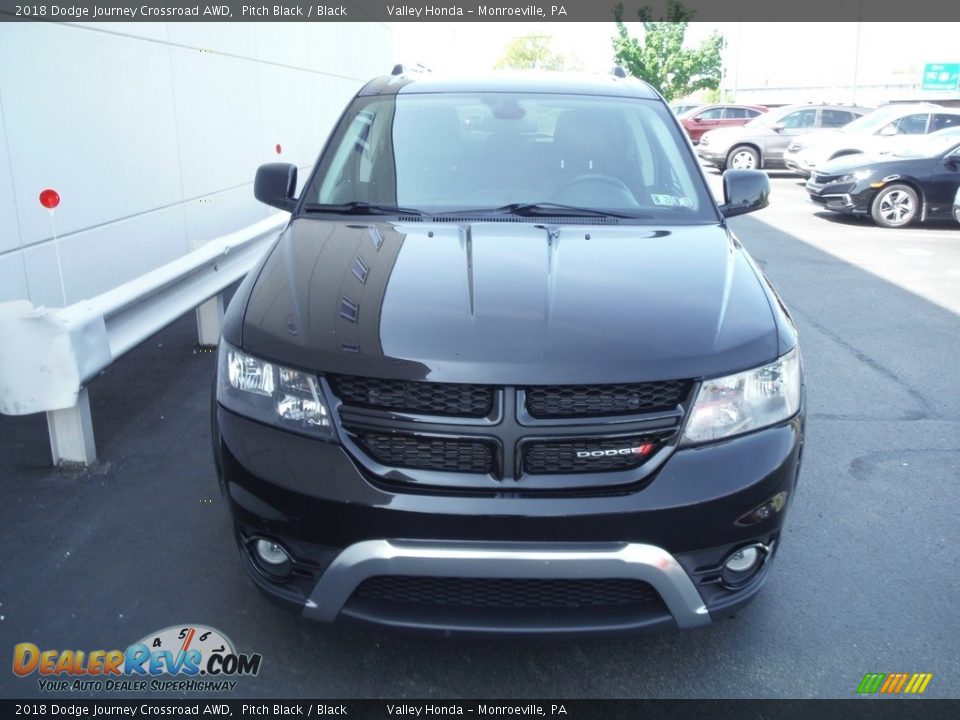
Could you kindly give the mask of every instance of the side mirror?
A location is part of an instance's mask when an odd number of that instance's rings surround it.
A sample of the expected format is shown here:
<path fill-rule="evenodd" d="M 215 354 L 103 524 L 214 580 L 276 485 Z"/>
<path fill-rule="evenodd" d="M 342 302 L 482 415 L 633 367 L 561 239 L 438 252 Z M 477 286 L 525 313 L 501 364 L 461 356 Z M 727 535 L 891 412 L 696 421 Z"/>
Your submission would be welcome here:
<path fill-rule="evenodd" d="M 735 169 L 724 172 L 723 177 L 724 205 L 719 206 L 723 217 L 732 217 L 756 211 L 767 207 L 769 203 L 770 186 L 768 177 L 765 172 L 758 170 Z"/>
<path fill-rule="evenodd" d="M 881 136 L 888 137 L 897 135 L 899 133 L 895 127 L 889 125 L 884 127 L 877 133 Z"/>
<path fill-rule="evenodd" d="M 782 131 L 785 127 L 783 123 L 774 123 L 774 124 L 770 126 L 773 131 L 778 133 Z"/>
<path fill-rule="evenodd" d="M 702 117 L 698 116 L 696 117 L 694 117 L 693 120 L 698 123 L 700 123 L 703 121 Z"/>
<path fill-rule="evenodd" d="M 271 206 L 287 211 L 292 211 L 296 203 L 295 196 L 297 181 L 297 169 L 295 165 L 284 163 L 270 163 L 262 165 L 257 169 L 254 186 L 254 194 L 257 200 Z"/>

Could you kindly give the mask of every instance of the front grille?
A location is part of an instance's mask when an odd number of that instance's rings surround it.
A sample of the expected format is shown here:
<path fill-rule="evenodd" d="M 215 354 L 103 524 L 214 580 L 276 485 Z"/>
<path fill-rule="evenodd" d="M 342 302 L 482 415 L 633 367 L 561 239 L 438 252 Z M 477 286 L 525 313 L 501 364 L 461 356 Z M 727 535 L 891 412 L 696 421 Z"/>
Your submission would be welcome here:
<path fill-rule="evenodd" d="M 655 441 L 648 438 L 625 438 L 606 440 L 583 438 L 575 440 L 547 441 L 530 443 L 524 448 L 523 465 L 524 472 L 530 474 L 576 474 L 630 469 L 638 466 L 647 460 L 656 448 Z M 638 450 L 634 452 L 578 457 L 577 452 L 588 452 L 619 451 L 625 449 Z"/>
<path fill-rule="evenodd" d="M 384 465 L 404 468 L 471 473 L 491 473 L 494 466 L 494 452 L 492 444 L 485 440 L 441 438 L 370 432 L 360 432 L 355 436 L 358 442 L 372 458 Z"/>
<path fill-rule="evenodd" d="M 673 380 L 638 384 L 547 386 L 526 387 L 526 408 L 530 415 L 539 419 L 549 419 L 615 415 L 668 410 L 673 410 L 688 395 L 691 385 L 689 381 Z"/>
<path fill-rule="evenodd" d="M 627 606 L 662 602 L 652 585 L 642 581 L 626 579 L 539 579 L 517 578 L 460 578 L 409 576 L 377 576 L 367 579 L 356 588 L 353 596 L 360 599 L 437 606 L 492 608 L 570 608 Z"/>
<path fill-rule="evenodd" d="M 817 184 L 825 184 L 833 182 L 839 179 L 840 175 L 833 175 L 816 173 L 813 177 L 813 182 Z"/>
<path fill-rule="evenodd" d="M 493 410 L 494 387 L 479 385 L 390 380 L 352 376 L 330 376 L 329 380 L 336 395 L 346 404 L 404 412 L 480 418 L 488 416 Z"/>

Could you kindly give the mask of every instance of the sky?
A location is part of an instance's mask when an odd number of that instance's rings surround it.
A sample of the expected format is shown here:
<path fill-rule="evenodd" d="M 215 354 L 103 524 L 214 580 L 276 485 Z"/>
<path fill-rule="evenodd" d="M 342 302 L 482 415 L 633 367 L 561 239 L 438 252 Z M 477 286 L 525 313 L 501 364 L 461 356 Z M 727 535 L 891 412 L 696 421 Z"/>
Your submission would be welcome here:
<path fill-rule="evenodd" d="M 687 34 L 688 43 L 696 44 L 717 30 L 727 41 L 725 88 L 754 89 L 801 85 L 828 94 L 831 86 L 851 85 L 855 76 L 859 85 L 880 84 L 917 85 L 925 63 L 960 62 L 960 23 L 690 23 Z M 454 72 L 490 70 L 512 38 L 532 33 L 552 36 L 553 50 L 579 58 L 586 71 L 607 71 L 613 64 L 611 41 L 615 28 L 613 22 L 581 23 L 394 23 L 398 62 L 422 63 L 432 69 Z M 627 23 L 633 35 L 640 35 L 640 24 Z M 830 101 L 850 102 L 851 98 L 815 98 Z"/>

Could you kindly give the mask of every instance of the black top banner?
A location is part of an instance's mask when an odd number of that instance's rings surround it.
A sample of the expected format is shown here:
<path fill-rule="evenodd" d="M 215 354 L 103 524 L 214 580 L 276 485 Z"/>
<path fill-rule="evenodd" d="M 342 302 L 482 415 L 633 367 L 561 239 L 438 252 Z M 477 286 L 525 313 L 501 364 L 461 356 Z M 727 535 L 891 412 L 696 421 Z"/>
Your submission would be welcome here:
<path fill-rule="evenodd" d="M 0 0 L 0 21 L 205 22 L 291 21 L 304 22 L 540 22 L 612 22 L 618 0 L 555 0 L 511 3 L 476 0 L 438 0 L 431 2 L 405 0 L 284 0 L 270 2 L 215 0 L 205 3 L 194 0 L 101 0 L 24 1 Z M 787 22 L 808 21 L 960 21 L 960 3 L 937 0 L 913 0 L 908 3 L 896 0 L 705 0 L 682 0 L 681 5 L 693 14 L 692 21 L 783 21 Z M 668 19 L 668 0 L 622 0 L 624 21 L 637 20 L 640 9 L 649 8 L 653 20 Z M 791 37 L 789 27 L 784 27 L 784 46 L 802 58 L 808 38 Z"/>
<path fill-rule="evenodd" d="M 64 698 L 55 700 L 24 701 L 0 700 L 0 712 L 4 718 L 20 717 L 65 718 L 152 717 L 175 718 L 194 717 L 267 718 L 349 718 L 364 720 L 437 720 L 441 718 L 551 718 L 555 720 L 741 720 L 748 718 L 759 720 L 840 720 L 895 720 L 903 719 L 944 720 L 957 718 L 960 701 L 930 700 L 704 700 L 497 700 L 493 701 L 435 700 L 256 700 L 213 699 L 193 700 L 73 700 Z"/>

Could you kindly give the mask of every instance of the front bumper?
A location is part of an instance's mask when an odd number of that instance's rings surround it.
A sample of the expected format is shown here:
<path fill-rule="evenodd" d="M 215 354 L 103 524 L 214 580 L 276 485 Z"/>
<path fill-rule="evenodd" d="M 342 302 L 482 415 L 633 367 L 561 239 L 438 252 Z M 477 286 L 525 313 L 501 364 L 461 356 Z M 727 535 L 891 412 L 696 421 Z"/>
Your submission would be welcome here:
<path fill-rule="evenodd" d="M 860 215 L 869 213 L 870 198 L 874 191 L 867 185 L 860 183 L 835 183 L 819 184 L 809 180 L 805 186 L 810 198 L 813 203 L 825 208 L 839 213 Z"/>
<path fill-rule="evenodd" d="M 728 149 L 722 149 L 711 146 L 705 147 L 702 144 L 697 147 L 696 151 L 699 158 L 703 161 L 716 166 L 722 166 L 726 161 Z"/>
<path fill-rule="evenodd" d="M 217 466 L 235 525 L 242 559 L 257 587 L 270 599 L 307 617 L 324 621 L 349 620 L 416 630 L 497 633 L 594 633 L 697 626 L 734 612 L 754 596 L 766 579 L 773 553 L 766 554 L 760 570 L 745 584 L 730 590 L 718 582 L 719 566 L 732 550 L 756 542 L 775 550 L 786 510 L 748 527 L 735 521 L 779 492 L 794 492 L 804 438 L 802 414 L 783 424 L 729 441 L 676 451 L 642 490 L 564 496 L 547 493 L 529 496 L 394 491 L 368 479 L 342 447 L 266 427 L 218 407 L 216 414 Z M 378 603 L 354 596 L 365 580 L 386 575 L 471 578 L 618 579 L 648 582 L 662 601 L 641 607 L 504 612 L 498 609 Z M 280 542 L 294 558 L 296 570 L 291 580 L 278 583 L 259 570 L 248 548 L 257 536 Z"/>

